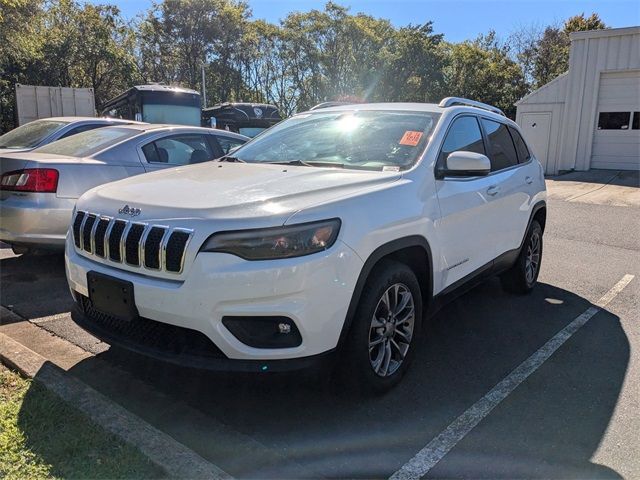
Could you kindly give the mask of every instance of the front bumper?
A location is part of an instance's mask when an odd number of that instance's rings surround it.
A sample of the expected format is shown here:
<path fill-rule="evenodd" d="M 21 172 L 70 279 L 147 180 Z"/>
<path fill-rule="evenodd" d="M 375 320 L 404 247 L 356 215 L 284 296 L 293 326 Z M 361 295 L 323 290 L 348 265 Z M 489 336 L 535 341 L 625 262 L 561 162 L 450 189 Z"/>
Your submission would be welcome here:
<path fill-rule="evenodd" d="M 171 352 L 164 348 L 149 349 L 144 343 L 119 334 L 114 329 L 93 321 L 83 304 L 83 312 L 75 315 L 77 323 L 107 341 L 144 354 L 178 363 L 184 363 L 201 368 L 255 370 L 296 368 L 295 363 L 285 367 L 283 360 L 300 359 L 299 366 L 305 366 L 306 361 L 336 349 L 357 278 L 362 267 L 362 261 L 349 247 L 339 241 L 328 251 L 304 257 L 265 261 L 246 261 L 232 255 L 221 253 L 199 253 L 189 267 L 183 280 L 169 280 L 144 273 L 135 273 L 93 260 L 77 253 L 72 242 L 68 240 L 66 248 L 66 270 L 70 288 L 78 303 L 87 302 L 87 272 L 94 271 L 133 282 L 136 307 L 143 322 L 153 322 L 142 328 L 156 331 L 157 326 L 176 327 L 201 334 L 211 342 L 220 355 L 199 355 L 198 361 L 182 350 Z M 255 348 L 242 343 L 221 323 L 224 316 L 270 317 L 281 316 L 291 319 L 301 334 L 302 344 L 291 348 Z M 163 335 L 174 336 L 169 327 Z"/>
<path fill-rule="evenodd" d="M 3 192 L 0 201 L 0 240 L 10 244 L 58 249 L 63 250 L 65 238 L 70 222 L 75 203 L 75 199 L 58 198 L 54 193 L 26 193 L 22 194 Z"/>

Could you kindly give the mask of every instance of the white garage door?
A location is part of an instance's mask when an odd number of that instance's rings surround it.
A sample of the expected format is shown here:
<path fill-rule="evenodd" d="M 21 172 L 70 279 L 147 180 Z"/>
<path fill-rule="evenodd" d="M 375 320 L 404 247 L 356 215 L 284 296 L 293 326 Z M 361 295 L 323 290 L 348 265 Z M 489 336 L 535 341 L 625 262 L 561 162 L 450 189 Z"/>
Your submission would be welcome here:
<path fill-rule="evenodd" d="M 618 73 L 602 73 L 600 78 L 596 122 L 591 159 L 591 168 L 640 170 L 640 71 L 630 71 Z"/>

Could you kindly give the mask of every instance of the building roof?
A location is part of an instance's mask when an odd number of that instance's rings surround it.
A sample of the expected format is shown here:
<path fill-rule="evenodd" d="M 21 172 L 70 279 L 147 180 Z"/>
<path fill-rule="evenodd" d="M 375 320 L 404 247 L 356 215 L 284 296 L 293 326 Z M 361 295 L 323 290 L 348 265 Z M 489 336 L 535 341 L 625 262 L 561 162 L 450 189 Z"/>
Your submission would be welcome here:
<path fill-rule="evenodd" d="M 569 72 L 567 71 L 552 80 L 539 88 L 531 92 L 513 104 L 516 106 L 523 104 L 530 103 L 538 97 L 546 93 L 552 93 L 549 91 L 555 89 L 559 89 L 562 87 L 568 76 Z M 538 102 L 536 103 L 560 103 L 556 100 L 554 101 L 550 101 Z"/>
<path fill-rule="evenodd" d="M 640 26 L 630 26 L 632 27 L 615 28 L 611 28 L 595 30 L 584 31 L 574 32 L 570 33 L 570 39 L 573 40 L 592 38 L 601 38 L 606 37 L 627 35 L 640 34 Z"/>

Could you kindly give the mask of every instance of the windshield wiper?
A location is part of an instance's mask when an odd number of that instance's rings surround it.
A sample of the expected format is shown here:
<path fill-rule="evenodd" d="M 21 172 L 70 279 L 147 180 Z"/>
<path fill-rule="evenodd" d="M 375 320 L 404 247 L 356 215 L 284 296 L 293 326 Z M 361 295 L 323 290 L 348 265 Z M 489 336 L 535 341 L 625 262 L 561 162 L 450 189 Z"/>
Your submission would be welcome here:
<path fill-rule="evenodd" d="M 344 168 L 344 164 L 341 163 L 331 162 L 311 161 L 295 160 L 290 161 L 276 162 L 266 162 L 266 163 L 286 165 L 308 166 L 313 167 L 327 167 Z"/>
<path fill-rule="evenodd" d="M 238 157 L 227 155 L 224 156 L 219 158 L 218 161 L 223 162 L 233 162 L 246 163 L 245 161 L 238 158 Z"/>

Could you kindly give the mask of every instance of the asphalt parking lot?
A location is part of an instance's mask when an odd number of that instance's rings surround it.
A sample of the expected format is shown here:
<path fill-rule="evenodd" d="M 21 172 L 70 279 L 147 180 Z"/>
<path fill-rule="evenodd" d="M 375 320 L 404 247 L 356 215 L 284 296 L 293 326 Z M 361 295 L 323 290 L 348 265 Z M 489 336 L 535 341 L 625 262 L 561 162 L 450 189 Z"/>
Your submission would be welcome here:
<path fill-rule="evenodd" d="M 636 276 L 564 343 L 449 449 L 426 473 L 427 477 L 468 478 L 509 477 L 640 478 L 640 231 L 640 184 L 637 173 L 598 173 L 566 175 L 548 182 L 550 197 L 540 284 L 531 295 L 520 297 L 503 293 L 496 279 L 481 285 L 444 308 L 430 323 L 410 372 L 396 389 L 383 397 L 359 398 L 325 377 L 324 373 L 265 375 L 216 374 L 174 367 L 110 348 L 76 327 L 70 317 L 71 301 L 64 277 L 62 257 L 15 257 L 8 249 L 0 250 L 1 305 L 38 326 L 94 354 L 68 368 L 70 373 L 236 477 L 285 478 L 333 477 L 350 478 L 390 477 L 445 431 L 462 415 L 476 407 L 499 382 L 584 313 L 628 275 Z M 5 318 L 0 332 L 16 319 Z"/>

